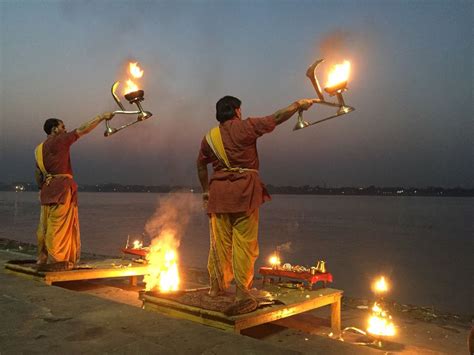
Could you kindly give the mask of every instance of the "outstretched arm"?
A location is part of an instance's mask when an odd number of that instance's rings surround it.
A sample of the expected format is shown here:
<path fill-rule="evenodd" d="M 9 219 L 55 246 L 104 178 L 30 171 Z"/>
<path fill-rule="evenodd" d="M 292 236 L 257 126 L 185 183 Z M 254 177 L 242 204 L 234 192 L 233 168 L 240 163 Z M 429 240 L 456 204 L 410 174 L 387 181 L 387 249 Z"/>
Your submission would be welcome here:
<path fill-rule="evenodd" d="M 108 120 L 112 118 L 114 114 L 110 112 L 105 112 L 104 114 L 98 115 L 91 120 L 83 124 L 78 128 L 76 130 L 77 133 L 80 137 L 90 132 L 95 128 L 104 120 Z"/>
<path fill-rule="evenodd" d="M 310 107 L 311 107 L 315 100 L 311 99 L 301 99 L 297 101 L 286 107 L 275 112 L 273 115 L 275 119 L 276 124 L 278 125 L 286 121 L 290 118 L 298 111 L 306 110 Z"/>

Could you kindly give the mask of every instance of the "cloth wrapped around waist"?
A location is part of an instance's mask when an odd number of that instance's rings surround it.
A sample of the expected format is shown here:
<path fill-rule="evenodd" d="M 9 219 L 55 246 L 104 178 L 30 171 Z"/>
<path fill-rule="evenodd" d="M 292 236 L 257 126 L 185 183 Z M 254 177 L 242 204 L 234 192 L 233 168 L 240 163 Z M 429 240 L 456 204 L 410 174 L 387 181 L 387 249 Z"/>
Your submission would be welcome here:
<path fill-rule="evenodd" d="M 229 169 L 225 168 L 225 169 L 215 171 L 213 175 L 211 176 L 210 181 L 216 180 L 221 181 L 226 180 L 230 181 L 245 180 L 253 179 L 256 176 L 258 176 L 258 170 L 254 169 L 233 168 Z"/>

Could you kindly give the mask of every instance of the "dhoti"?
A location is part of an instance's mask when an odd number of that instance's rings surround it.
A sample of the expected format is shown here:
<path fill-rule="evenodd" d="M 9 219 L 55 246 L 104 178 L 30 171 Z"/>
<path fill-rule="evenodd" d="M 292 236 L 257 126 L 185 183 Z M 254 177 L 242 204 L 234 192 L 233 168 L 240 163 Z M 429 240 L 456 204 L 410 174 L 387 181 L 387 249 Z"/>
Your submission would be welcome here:
<path fill-rule="evenodd" d="M 75 264 L 79 261 L 81 248 L 79 222 L 78 217 L 78 208 L 76 203 L 72 202 L 72 193 L 69 189 L 65 204 L 41 205 L 40 219 L 37 231 L 38 249 L 38 261 L 41 263 L 46 263 L 49 255 L 49 262 L 55 262 L 68 261 Z"/>
<path fill-rule="evenodd" d="M 234 277 L 237 287 L 243 290 L 248 290 L 252 283 L 254 272 L 254 264 L 259 254 L 258 239 L 258 229 L 259 213 L 257 208 L 249 215 L 242 213 L 211 214 L 210 225 L 210 249 L 208 261 L 208 269 L 211 279 L 217 282 L 221 290 L 228 288 Z"/>

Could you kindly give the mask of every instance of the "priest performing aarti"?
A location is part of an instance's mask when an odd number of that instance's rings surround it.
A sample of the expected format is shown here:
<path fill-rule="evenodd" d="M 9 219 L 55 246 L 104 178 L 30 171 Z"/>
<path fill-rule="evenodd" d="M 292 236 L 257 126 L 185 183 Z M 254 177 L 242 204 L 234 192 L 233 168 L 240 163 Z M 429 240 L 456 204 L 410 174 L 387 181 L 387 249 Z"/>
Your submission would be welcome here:
<path fill-rule="evenodd" d="M 136 106 L 138 110 L 126 110 L 116 92 L 120 84 L 120 80 L 113 83 L 111 93 L 120 110 L 109 112 L 99 115 L 72 131 L 68 133 L 62 120 L 55 118 L 46 119 L 43 127 L 47 137 L 45 141 L 37 146 L 35 150 L 36 168 L 35 178 L 40 190 L 41 211 L 39 225 L 37 230 L 38 250 L 38 257 L 37 262 L 39 271 L 65 271 L 73 269 L 79 263 L 81 246 L 77 202 L 77 185 L 73 177 L 70 156 L 70 148 L 80 137 L 92 131 L 104 120 L 106 128 L 103 136 L 108 137 L 128 127 L 151 117 L 152 113 L 143 109 L 141 103 L 144 99 L 144 90 L 140 89 L 133 80 L 137 80 L 143 76 L 143 70 L 139 67 L 137 62 L 130 62 L 128 66 L 129 77 L 124 90 L 124 97 L 132 105 Z M 110 120 L 118 114 L 137 118 L 117 128 L 110 126 Z"/>
<path fill-rule="evenodd" d="M 74 180 L 70 157 L 70 148 L 72 144 L 98 126 L 102 121 L 112 119 L 113 113 L 107 112 L 95 117 L 78 128 L 68 132 L 63 121 L 56 118 L 50 118 L 46 120 L 43 127 L 47 136 L 46 140 L 37 146 L 35 150 L 36 167 L 35 178 L 40 190 L 41 212 L 37 231 L 38 249 L 38 262 L 40 270 L 66 270 L 71 269 L 76 265 L 80 258 L 81 245 L 77 201 L 77 185 Z"/>
<path fill-rule="evenodd" d="M 256 144 L 258 138 L 273 131 L 275 127 L 290 119 L 295 113 L 308 109 L 313 103 L 314 99 L 302 99 L 265 117 L 252 117 L 242 120 L 241 102 L 237 97 L 225 96 L 216 103 L 216 115 L 219 125 L 210 130 L 203 139 L 197 160 L 198 177 L 203 191 L 203 200 L 210 219 L 210 249 L 208 259 L 208 270 L 210 277 L 210 296 L 214 297 L 221 294 L 230 286 L 230 282 L 235 278 L 236 292 L 235 312 L 240 313 L 242 308 L 251 311 L 257 307 L 257 302 L 249 292 L 254 274 L 254 264 L 259 252 L 258 239 L 259 205 L 271 199 L 259 175 L 259 162 Z M 212 164 L 214 171 L 209 179 L 207 168 L 207 164 Z"/>

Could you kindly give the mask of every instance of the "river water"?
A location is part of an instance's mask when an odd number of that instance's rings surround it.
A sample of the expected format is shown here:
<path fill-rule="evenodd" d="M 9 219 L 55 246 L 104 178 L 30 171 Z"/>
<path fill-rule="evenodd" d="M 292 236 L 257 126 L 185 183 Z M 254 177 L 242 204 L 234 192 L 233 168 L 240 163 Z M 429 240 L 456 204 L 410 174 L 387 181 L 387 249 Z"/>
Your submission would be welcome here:
<path fill-rule="evenodd" d="M 281 247 L 281 261 L 310 267 L 318 260 L 325 260 L 328 270 L 335 276 L 332 287 L 342 289 L 349 296 L 371 298 L 370 283 L 376 275 L 384 274 L 390 279 L 393 287 L 387 298 L 398 302 L 436 307 L 441 310 L 465 314 L 474 314 L 473 295 L 474 246 L 474 202 L 474 198 L 350 196 L 274 195 L 272 201 L 263 205 L 260 211 L 260 255 L 255 268 L 267 264 L 268 257 L 277 247 Z M 109 255 L 120 255 L 119 249 L 125 245 L 128 235 L 131 239 L 142 237 L 146 225 L 148 231 L 162 227 L 162 223 L 172 223 L 177 227 L 181 243 L 179 250 L 181 265 L 205 268 L 209 243 L 208 236 L 208 219 L 200 207 L 200 195 L 189 193 L 164 194 L 140 193 L 79 193 L 79 211 L 83 251 Z M 35 243 L 35 232 L 39 215 L 38 193 L 26 192 L 0 192 L 0 237 Z"/>

